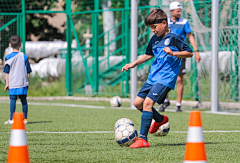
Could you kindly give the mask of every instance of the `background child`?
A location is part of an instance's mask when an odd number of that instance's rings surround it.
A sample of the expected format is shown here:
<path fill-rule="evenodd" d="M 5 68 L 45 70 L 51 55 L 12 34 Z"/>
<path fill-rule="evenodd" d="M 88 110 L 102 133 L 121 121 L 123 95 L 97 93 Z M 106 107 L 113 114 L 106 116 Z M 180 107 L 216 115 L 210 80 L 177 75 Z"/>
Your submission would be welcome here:
<path fill-rule="evenodd" d="M 167 15 L 163 10 L 159 9 L 153 9 L 150 13 L 145 20 L 145 24 L 150 27 L 155 34 L 151 39 L 149 43 L 145 54 L 141 57 L 132 63 L 125 65 L 122 69 L 122 71 L 127 70 L 133 68 L 138 65 L 147 61 L 155 56 L 157 58 L 153 63 L 147 80 L 139 92 L 134 102 L 135 107 L 141 111 L 142 111 L 141 121 L 140 136 L 129 148 L 149 147 L 148 139 L 147 138 L 148 132 L 153 133 L 157 131 L 160 126 L 168 122 L 168 117 L 158 113 L 153 106 L 156 102 L 159 104 L 163 103 L 166 96 L 168 92 L 172 89 L 174 89 L 178 74 L 181 66 L 182 58 L 192 57 L 193 55 L 191 48 L 183 41 L 182 37 L 171 32 L 168 27 L 167 20 Z M 156 120 L 150 128 L 152 119 Z"/>
<path fill-rule="evenodd" d="M 18 36 L 11 36 L 9 40 L 10 41 L 9 46 L 13 48 L 13 52 L 9 54 L 5 57 L 5 65 L 4 70 L 6 81 L 5 91 L 9 90 L 10 102 L 10 119 L 4 123 L 7 124 L 13 124 L 13 113 L 15 112 L 16 106 L 16 102 L 17 98 L 20 98 L 22 105 L 22 110 L 24 114 L 24 121 L 25 125 L 27 122 L 27 118 L 28 106 L 26 98 L 27 96 L 27 89 L 28 91 L 30 73 L 32 72 L 28 59 L 27 55 L 19 51 L 19 50 L 21 46 L 21 38 Z"/>

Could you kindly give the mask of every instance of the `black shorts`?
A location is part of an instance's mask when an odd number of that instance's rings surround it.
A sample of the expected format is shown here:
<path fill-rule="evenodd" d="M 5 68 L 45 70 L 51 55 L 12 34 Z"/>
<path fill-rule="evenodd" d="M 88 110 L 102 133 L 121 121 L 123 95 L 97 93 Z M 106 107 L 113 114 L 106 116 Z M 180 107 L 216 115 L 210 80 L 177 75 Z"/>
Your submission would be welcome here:
<path fill-rule="evenodd" d="M 186 73 L 186 68 L 185 67 L 186 63 L 186 59 L 184 58 L 182 58 L 182 61 L 179 73 L 179 75 L 185 75 Z"/>

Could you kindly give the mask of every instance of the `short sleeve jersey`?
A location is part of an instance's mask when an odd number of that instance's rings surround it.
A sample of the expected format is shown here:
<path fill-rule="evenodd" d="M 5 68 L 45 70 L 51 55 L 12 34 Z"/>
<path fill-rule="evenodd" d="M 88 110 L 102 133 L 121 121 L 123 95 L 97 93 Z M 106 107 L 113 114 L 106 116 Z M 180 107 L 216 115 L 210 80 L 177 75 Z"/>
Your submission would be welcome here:
<path fill-rule="evenodd" d="M 162 84 L 172 89 L 174 89 L 177 78 L 180 68 L 182 60 L 181 58 L 173 56 L 171 56 L 163 51 L 163 48 L 168 47 L 174 52 L 183 51 L 193 52 L 192 51 L 192 50 L 188 45 L 183 39 L 182 37 L 178 35 L 171 32 L 164 37 L 158 37 L 155 35 L 152 37 L 149 43 L 145 54 L 150 55 L 154 55 L 156 59 L 153 63 L 147 80 L 147 83 L 152 85 L 158 83 Z"/>
<path fill-rule="evenodd" d="M 9 89 L 9 95 L 27 95 L 27 87 L 21 87 L 23 88 L 19 88 Z M 28 56 L 25 54 L 24 53 L 24 58 L 26 69 L 27 69 L 27 73 L 31 73 L 32 71 L 28 60 Z M 6 60 L 10 59 L 18 54 L 18 52 L 13 52 L 9 54 L 5 57 L 5 61 L 8 61 Z M 11 70 L 9 65 L 5 65 L 3 72 L 9 74 L 9 73 Z"/>
<path fill-rule="evenodd" d="M 177 34 L 181 36 L 184 40 L 185 42 L 186 40 L 186 34 L 191 32 L 192 31 L 189 23 L 188 20 L 181 17 L 180 18 L 175 21 L 177 22 L 173 22 L 169 17 L 168 20 L 168 25 L 172 32 Z"/>

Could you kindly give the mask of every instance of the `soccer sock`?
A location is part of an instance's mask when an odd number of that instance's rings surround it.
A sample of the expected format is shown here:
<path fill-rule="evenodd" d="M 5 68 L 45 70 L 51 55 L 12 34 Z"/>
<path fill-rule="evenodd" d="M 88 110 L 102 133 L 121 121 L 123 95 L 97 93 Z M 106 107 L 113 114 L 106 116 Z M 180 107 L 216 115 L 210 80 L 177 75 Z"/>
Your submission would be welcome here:
<path fill-rule="evenodd" d="M 167 97 L 164 101 L 165 103 L 170 101 L 169 100 Z"/>
<path fill-rule="evenodd" d="M 152 107 L 153 117 L 153 118 L 157 123 L 161 123 L 163 121 L 164 117 L 160 114 L 159 113 L 154 107 Z M 137 109 L 142 112 L 143 112 L 143 109 Z"/>
<path fill-rule="evenodd" d="M 153 107 L 152 106 L 153 118 L 157 123 L 158 123 L 162 122 L 164 119 L 163 115 L 159 114 L 159 112 Z"/>
<path fill-rule="evenodd" d="M 176 103 L 176 106 L 181 106 L 181 103 Z"/>
<path fill-rule="evenodd" d="M 12 98 L 10 98 L 10 120 L 14 119 L 13 118 L 13 113 L 15 112 L 16 106 L 16 99 Z"/>
<path fill-rule="evenodd" d="M 138 138 L 143 138 L 141 139 L 147 140 L 147 137 L 148 133 L 152 120 L 153 116 L 153 112 L 151 112 L 143 111 L 141 118 L 141 122 L 140 133 L 140 137 Z"/>
<path fill-rule="evenodd" d="M 27 119 L 28 106 L 27 102 L 26 97 L 25 98 L 21 98 L 22 106 L 22 110 L 24 114 L 24 119 Z"/>

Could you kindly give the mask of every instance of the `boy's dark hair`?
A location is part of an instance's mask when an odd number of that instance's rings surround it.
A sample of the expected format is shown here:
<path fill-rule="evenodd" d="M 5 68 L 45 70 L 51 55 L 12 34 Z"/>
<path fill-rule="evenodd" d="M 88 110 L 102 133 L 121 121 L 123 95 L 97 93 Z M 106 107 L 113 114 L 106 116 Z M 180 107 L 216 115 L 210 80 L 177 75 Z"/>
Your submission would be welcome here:
<path fill-rule="evenodd" d="M 158 19 L 166 19 L 167 21 L 167 16 L 165 12 L 163 10 L 159 9 L 153 9 L 145 19 L 145 25 L 148 26 L 152 24 L 155 24 L 155 21 Z"/>
<path fill-rule="evenodd" d="M 12 48 L 16 49 L 17 48 L 21 45 L 21 38 L 19 36 L 15 35 L 13 36 L 11 36 L 9 40 L 10 43 Z"/>

